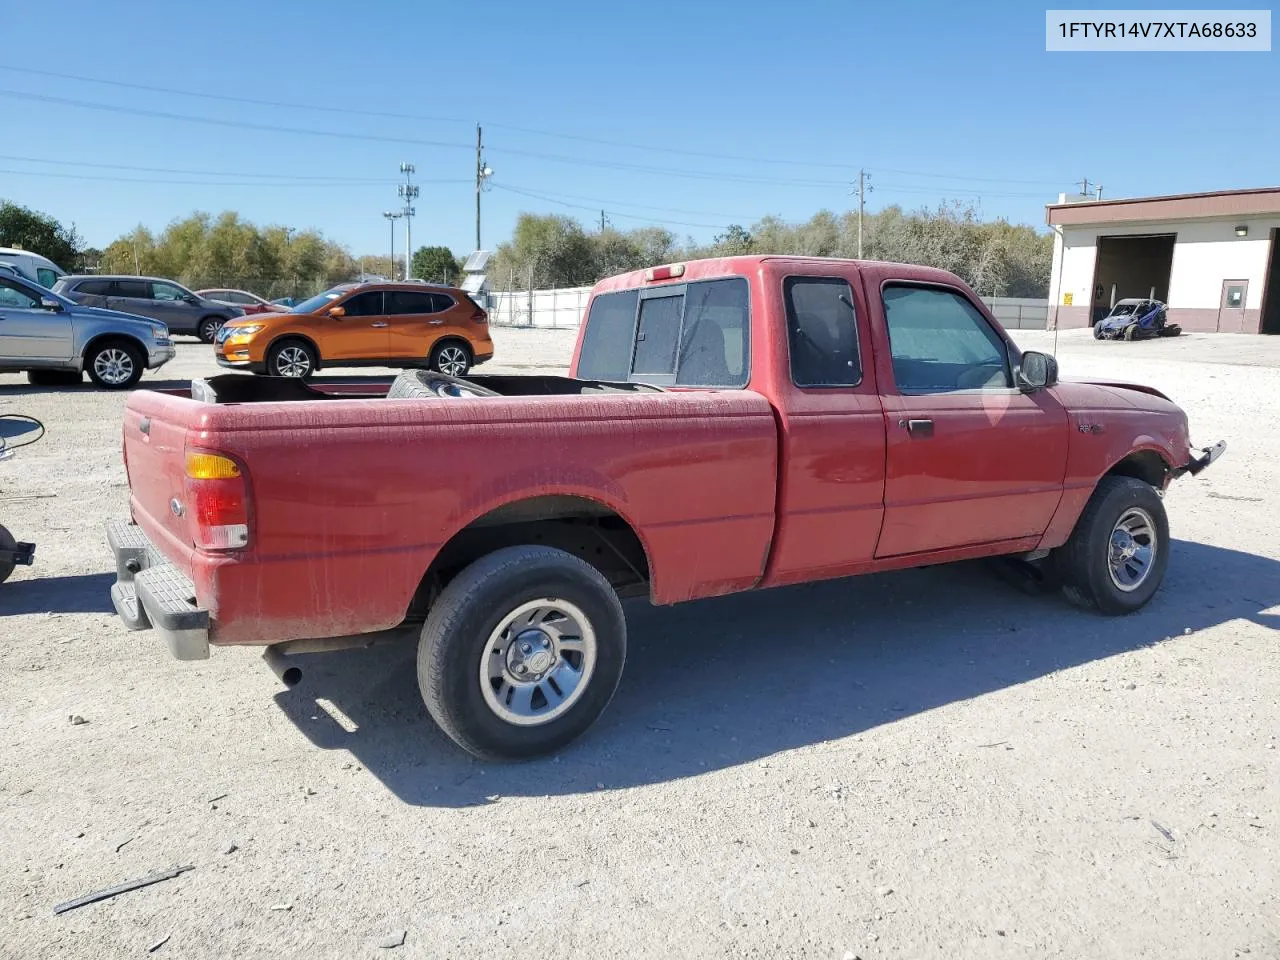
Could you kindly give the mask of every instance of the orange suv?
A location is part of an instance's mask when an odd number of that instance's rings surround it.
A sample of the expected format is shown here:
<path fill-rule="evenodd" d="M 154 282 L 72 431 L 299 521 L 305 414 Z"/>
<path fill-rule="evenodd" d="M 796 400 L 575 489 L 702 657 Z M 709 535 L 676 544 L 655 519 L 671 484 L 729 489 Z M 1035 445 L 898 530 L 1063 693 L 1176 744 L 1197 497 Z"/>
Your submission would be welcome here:
<path fill-rule="evenodd" d="M 306 378 L 322 367 L 369 366 L 424 367 L 455 376 L 465 375 L 472 366 L 493 357 L 487 314 L 462 290 L 422 283 L 345 283 L 304 301 L 286 312 L 258 313 L 223 324 L 215 338 L 215 351 L 219 365 L 266 375 Z"/>

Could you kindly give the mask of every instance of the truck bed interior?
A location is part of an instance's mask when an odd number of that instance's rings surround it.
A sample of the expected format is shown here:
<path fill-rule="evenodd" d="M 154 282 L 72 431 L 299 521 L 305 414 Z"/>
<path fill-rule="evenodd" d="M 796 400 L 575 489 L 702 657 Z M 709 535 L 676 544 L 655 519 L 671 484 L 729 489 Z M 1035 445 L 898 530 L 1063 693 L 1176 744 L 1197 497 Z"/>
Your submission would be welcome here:
<path fill-rule="evenodd" d="M 395 380 L 391 378 L 359 378 L 312 382 L 291 378 L 257 376 L 252 374 L 231 373 L 192 381 L 189 391 L 180 388 L 161 391 L 168 394 L 186 396 L 201 402 L 223 404 L 327 400 L 332 399 L 385 398 Z M 580 395 L 613 393 L 661 392 L 659 388 L 643 384 L 580 380 L 559 376 L 535 375 L 476 375 L 461 379 L 434 375 L 438 378 L 457 384 L 471 385 L 501 396 Z M 450 395 L 441 393 L 442 399 Z"/>

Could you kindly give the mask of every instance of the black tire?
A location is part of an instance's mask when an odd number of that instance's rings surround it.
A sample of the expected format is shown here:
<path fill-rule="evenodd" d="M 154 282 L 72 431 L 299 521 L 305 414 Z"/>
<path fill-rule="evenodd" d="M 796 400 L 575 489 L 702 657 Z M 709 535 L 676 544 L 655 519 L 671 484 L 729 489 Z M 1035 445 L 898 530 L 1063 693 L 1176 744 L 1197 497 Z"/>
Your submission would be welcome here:
<path fill-rule="evenodd" d="M 424 370 L 407 370 L 399 375 L 393 383 L 387 395 L 387 399 L 416 398 L 447 398 L 492 397 L 501 396 L 496 392 L 459 378 Z"/>
<path fill-rule="evenodd" d="M 1121 615 L 1131 613 L 1143 607 L 1159 589 L 1167 568 L 1170 547 L 1167 516 L 1161 498 L 1152 486 L 1138 479 L 1120 476 L 1105 476 L 1100 480 L 1066 544 L 1054 554 L 1055 566 L 1067 598 L 1077 605 L 1109 615 Z M 1131 511 L 1144 512 L 1153 530 L 1154 554 L 1141 581 L 1127 589 L 1120 587 L 1112 573 L 1112 538 L 1121 519 L 1131 515 Z"/>
<path fill-rule="evenodd" d="M 196 335 L 201 342 L 208 344 L 214 343 L 217 333 L 220 328 L 226 321 L 223 317 L 210 316 L 201 319 L 197 326 Z"/>
<path fill-rule="evenodd" d="M 473 364 L 473 356 L 469 345 L 459 340 L 445 340 L 436 344 L 431 351 L 429 359 L 429 366 L 432 371 L 454 377 L 464 377 Z"/>
<path fill-rule="evenodd" d="M 1124 328 L 1122 336 L 1125 341 L 1132 341 L 1136 339 L 1138 331 L 1137 324 L 1131 324 Z"/>
<path fill-rule="evenodd" d="M 0 525 L 0 550 L 12 550 L 16 548 L 16 541 L 8 530 L 4 527 Z M 11 560 L 0 560 L 0 583 L 5 582 L 13 572 L 17 565 Z"/>
<path fill-rule="evenodd" d="M 145 369 L 145 358 L 137 343 L 122 339 L 114 339 L 95 343 L 85 355 L 85 369 L 92 381 L 100 387 L 110 390 L 123 390 L 132 388 L 139 382 Z"/>
<path fill-rule="evenodd" d="M 266 371 L 269 376 L 291 377 L 305 380 L 314 374 L 318 364 L 318 360 L 315 350 L 305 341 L 295 338 L 286 338 L 272 345 L 267 354 L 266 361 Z M 290 369 L 295 372 L 283 372 Z"/>
<path fill-rule="evenodd" d="M 594 723 L 614 695 L 626 656 L 626 626 L 621 604 L 607 580 L 594 567 L 566 552 L 540 545 L 502 548 L 469 565 L 442 591 L 423 626 L 416 664 L 420 690 L 429 713 L 452 740 L 478 758 L 489 760 L 521 760 L 553 752 L 573 741 Z M 584 616 L 595 639 L 595 665 L 563 713 L 536 724 L 518 725 L 503 718 L 488 702 L 479 674 L 486 649 L 502 622 L 525 604 L 540 601 L 572 605 Z M 509 664 L 516 642 L 512 637 L 503 655 Z"/>
<path fill-rule="evenodd" d="M 1093 331 L 1094 340 L 1100 340 L 1104 339 L 1103 329 L 1101 320 L 1100 322 L 1094 324 Z"/>
<path fill-rule="evenodd" d="M 77 385 L 83 382 L 83 373 L 71 370 L 41 369 L 28 371 L 27 375 L 28 381 L 32 386 L 52 387 Z"/>

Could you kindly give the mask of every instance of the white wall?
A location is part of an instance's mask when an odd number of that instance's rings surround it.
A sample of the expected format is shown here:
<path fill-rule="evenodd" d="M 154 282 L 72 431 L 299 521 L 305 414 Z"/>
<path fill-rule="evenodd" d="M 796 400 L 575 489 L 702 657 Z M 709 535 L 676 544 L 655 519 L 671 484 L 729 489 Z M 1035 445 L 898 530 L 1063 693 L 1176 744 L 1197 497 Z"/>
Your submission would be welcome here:
<path fill-rule="evenodd" d="M 1261 309 L 1271 229 L 1280 226 L 1280 218 L 1240 218 L 1231 220 L 1206 220 L 1171 222 L 1150 222 L 1062 228 L 1063 241 L 1056 239 L 1051 285 L 1051 302 L 1062 305 L 1064 293 L 1072 293 L 1074 306 L 1090 306 L 1098 237 L 1158 233 L 1175 233 L 1177 237 L 1174 249 L 1168 303 L 1171 308 L 1217 309 L 1219 305 L 1224 280 L 1249 280 L 1246 309 Z M 1248 226 L 1248 237 L 1237 238 L 1234 231 L 1239 224 Z"/>

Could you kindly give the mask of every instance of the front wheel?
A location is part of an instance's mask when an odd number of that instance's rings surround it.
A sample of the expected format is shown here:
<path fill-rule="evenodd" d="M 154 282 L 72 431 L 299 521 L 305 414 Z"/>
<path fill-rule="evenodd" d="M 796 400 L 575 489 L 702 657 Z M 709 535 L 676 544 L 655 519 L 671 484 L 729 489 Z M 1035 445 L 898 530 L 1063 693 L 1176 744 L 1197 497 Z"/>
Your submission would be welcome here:
<path fill-rule="evenodd" d="M 1169 556 L 1168 522 L 1163 502 L 1153 487 L 1139 479 L 1107 475 L 1100 480 L 1066 544 L 1056 554 L 1056 567 L 1064 585 L 1064 591 L 1071 602 L 1111 615 L 1129 614 L 1143 607 L 1157 591 L 1166 572 Z"/>
<path fill-rule="evenodd" d="M 437 344 L 431 351 L 429 362 L 430 369 L 442 374 L 454 377 L 464 377 L 471 367 L 472 359 L 469 349 L 463 344 L 456 341 L 448 341 Z"/>
<path fill-rule="evenodd" d="M 272 376 L 306 379 L 314 373 L 317 361 L 314 351 L 308 344 L 299 340 L 285 340 L 272 346 L 267 355 L 267 373 Z"/>
<path fill-rule="evenodd" d="M 141 351 L 131 343 L 120 340 L 107 342 L 94 347 L 86 357 L 85 366 L 90 377 L 95 384 L 106 389 L 119 390 L 131 388 L 141 379 L 145 365 Z"/>
<path fill-rule="evenodd" d="M 210 344 L 214 343 L 218 331 L 225 321 L 220 318 L 214 317 L 208 317 L 201 320 L 197 328 L 197 336 L 203 343 Z"/>
<path fill-rule="evenodd" d="M 1093 333 L 1094 339 L 1099 340 L 1104 339 L 1104 335 L 1102 322 L 1100 321 L 1093 326 Z"/>
<path fill-rule="evenodd" d="M 600 571 L 567 552 L 542 546 L 519 546 L 497 550 L 468 566 L 443 590 L 429 614 L 421 635 L 417 663 L 419 686 L 429 713 L 450 738 L 478 758 L 493 760 L 526 759 L 558 750 L 583 733 L 605 709 L 619 682 L 626 654 L 626 624 L 617 595 Z"/>

